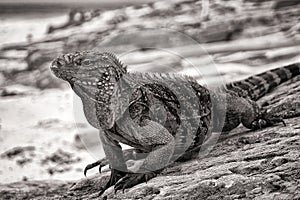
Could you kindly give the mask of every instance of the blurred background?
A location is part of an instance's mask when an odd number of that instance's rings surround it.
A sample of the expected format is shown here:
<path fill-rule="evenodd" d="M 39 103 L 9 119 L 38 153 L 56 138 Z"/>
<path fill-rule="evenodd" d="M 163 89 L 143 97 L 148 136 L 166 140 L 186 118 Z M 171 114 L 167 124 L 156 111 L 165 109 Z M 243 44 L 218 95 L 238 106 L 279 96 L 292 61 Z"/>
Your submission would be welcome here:
<path fill-rule="evenodd" d="M 63 53 L 86 50 L 110 51 L 116 53 L 131 71 L 172 72 L 185 74 L 195 77 L 199 82 L 212 87 L 270 69 L 294 62 L 299 62 L 300 41 L 299 32 L 300 1 L 296 0 L 171 0 L 152 1 L 90 0 L 85 1 L 67 0 L 63 1 L 55 0 L 48 1 L 30 0 L 1 0 L 0 5 L 0 183 L 5 183 L 23 180 L 56 179 L 68 180 L 82 178 L 85 165 L 104 155 L 97 137 L 97 131 L 89 126 L 82 115 L 80 104 L 67 84 L 55 78 L 49 70 L 50 61 Z M 97 173 L 97 169 L 88 173 Z"/>

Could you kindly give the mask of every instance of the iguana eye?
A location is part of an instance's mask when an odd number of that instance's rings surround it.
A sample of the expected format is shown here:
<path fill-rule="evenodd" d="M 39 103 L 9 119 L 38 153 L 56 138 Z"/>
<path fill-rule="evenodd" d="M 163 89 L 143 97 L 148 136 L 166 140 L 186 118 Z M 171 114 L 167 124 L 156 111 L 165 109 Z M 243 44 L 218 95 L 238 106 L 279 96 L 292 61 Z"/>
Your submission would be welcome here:
<path fill-rule="evenodd" d="M 74 62 L 78 65 L 81 65 L 82 59 L 77 57 L 78 58 L 74 58 Z"/>
<path fill-rule="evenodd" d="M 102 54 L 102 59 L 105 61 L 109 60 L 108 57 L 109 56 L 103 55 Z"/>

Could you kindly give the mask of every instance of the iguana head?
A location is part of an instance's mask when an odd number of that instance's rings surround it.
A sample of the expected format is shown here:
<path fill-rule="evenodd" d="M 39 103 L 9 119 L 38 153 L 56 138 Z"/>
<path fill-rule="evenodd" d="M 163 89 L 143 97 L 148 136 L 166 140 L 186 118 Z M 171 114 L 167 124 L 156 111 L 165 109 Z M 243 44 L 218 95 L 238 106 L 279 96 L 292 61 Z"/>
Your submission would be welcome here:
<path fill-rule="evenodd" d="M 73 86 L 75 82 L 80 86 L 88 86 L 92 87 L 105 86 L 105 84 L 112 81 L 111 79 L 119 80 L 122 74 L 126 73 L 126 69 L 122 63 L 111 53 L 105 52 L 89 51 L 80 52 L 72 53 L 65 54 L 59 57 L 52 62 L 50 68 L 57 77 L 64 80 L 68 82 Z"/>
<path fill-rule="evenodd" d="M 126 69 L 122 63 L 111 53 L 106 52 L 86 51 L 84 52 L 79 52 L 66 54 L 59 57 L 52 62 L 50 68 L 55 75 L 57 77 L 70 83 L 71 87 L 77 95 L 81 97 L 84 105 L 88 105 L 88 112 L 86 112 L 86 116 L 89 122 L 97 128 L 99 123 L 102 127 L 111 128 L 114 123 L 115 115 L 115 102 L 116 98 L 111 97 L 117 92 L 116 86 L 119 80 L 126 71 Z"/>

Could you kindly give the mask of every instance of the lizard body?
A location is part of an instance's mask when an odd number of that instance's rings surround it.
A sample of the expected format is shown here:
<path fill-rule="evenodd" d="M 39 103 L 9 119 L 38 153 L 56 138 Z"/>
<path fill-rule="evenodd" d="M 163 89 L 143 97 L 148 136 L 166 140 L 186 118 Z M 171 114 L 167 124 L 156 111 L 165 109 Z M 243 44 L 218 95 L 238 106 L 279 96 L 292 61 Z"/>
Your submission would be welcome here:
<path fill-rule="evenodd" d="M 75 93 L 82 99 L 85 115 L 90 124 L 96 128 L 100 129 L 100 136 L 106 156 L 111 169 L 111 178 L 101 191 L 101 195 L 109 186 L 115 185 L 115 191 L 128 188 L 152 178 L 171 162 L 191 159 L 198 151 L 202 143 L 208 138 L 211 131 L 218 131 L 227 132 L 235 128 L 241 123 L 250 130 L 270 126 L 283 120 L 260 109 L 255 101 L 276 86 L 289 79 L 300 74 L 300 64 L 298 63 L 250 77 L 242 81 L 227 84 L 224 91 L 210 91 L 191 78 L 186 76 L 174 74 L 144 73 L 127 72 L 126 68 L 113 54 L 105 52 L 87 51 L 63 55 L 52 62 L 51 69 L 57 77 L 69 82 Z M 135 172 L 129 171 L 125 162 L 134 156 L 134 152 L 139 154 L 144 160 Z M 123 143 L 135 148 L 124 154 L 119 143 Z M 86 170 L 103 163 L 97 162 L 87 166 Z"/>

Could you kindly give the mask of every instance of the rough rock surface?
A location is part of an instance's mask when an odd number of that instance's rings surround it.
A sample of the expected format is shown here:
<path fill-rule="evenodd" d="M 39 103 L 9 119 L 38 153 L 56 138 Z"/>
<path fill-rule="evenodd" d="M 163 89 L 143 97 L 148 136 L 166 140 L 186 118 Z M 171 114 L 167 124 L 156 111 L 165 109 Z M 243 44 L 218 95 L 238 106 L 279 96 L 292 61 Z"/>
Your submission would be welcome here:
<path fill-rule="evenodd" d="M 177 163 L 167 168 L 157 177 L 151 180 L 147 183 L 141 184 L 125 191 L 125 193 L 119 192 L 115 195 L 112 187 L 102 195 L 102 199 L 290 199 L 300 199 L 300 145 L 299 104 L 300 77 L 299 76 L 275 90 L 269 95 L 259 101 L 271 109 L 286 108 L 284 113 L 282 109 L 277 112 L 283 112 L 284 115 L 290 119 L 285 120 L 287 126 L 280 125 L 257 131 L 249 131 L 240 127 L 220 139 L 219 141 L 207 155 L 201 158 L 182 163 Z M 99 199 L 98 195 L 99 189 L 107 180 L 109 176 L 109 172 L 104 172 L 103 174 L 81 179 L 75 182 L 47 181 L 26 181 L 13 183 L 4 185 L 0 185 L 0 197 L 3 199 Z M 294 99 L 290 102 L 288 99 Z"/>

